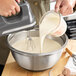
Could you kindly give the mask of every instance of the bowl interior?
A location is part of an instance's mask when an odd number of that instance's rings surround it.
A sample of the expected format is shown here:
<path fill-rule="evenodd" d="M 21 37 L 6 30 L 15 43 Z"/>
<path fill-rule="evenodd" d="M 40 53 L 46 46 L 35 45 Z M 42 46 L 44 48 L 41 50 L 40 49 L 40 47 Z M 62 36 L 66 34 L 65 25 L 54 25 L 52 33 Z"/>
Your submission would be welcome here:
<path fill-rule="evenodd" d="M 7 39 L 9 40 L 7 40 L 9 45 L 11 46 L 18 41 L 26 38 L 27 36 L 27 31 L 21 31 L 23 32 L 13 33 L 15 34 L 10 34 Z M 54 40 L 59 43 L 62 47 L 60 49 L 64 47 L 65 46 L 67 42 L 67 38 L 66 35 L 64 35 L 60 37 L 52 37 L 48 35 L 47 37 L 50 39 Z M 39 31 L 37 30 L 31 30 L 30 32 L 30 36 L 33 37 L 39 37 Z"/>

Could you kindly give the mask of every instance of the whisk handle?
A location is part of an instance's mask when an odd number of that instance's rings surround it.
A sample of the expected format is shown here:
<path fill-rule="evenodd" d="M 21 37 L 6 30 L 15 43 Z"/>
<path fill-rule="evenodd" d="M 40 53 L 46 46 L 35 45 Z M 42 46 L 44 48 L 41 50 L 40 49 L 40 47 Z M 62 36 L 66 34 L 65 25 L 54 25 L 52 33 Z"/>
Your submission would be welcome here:
<path fill-rule="evenodd" d="M 73 54 L 67 47 L 66 49 L 66 50 L 69 54 L 71 57 Z"/>

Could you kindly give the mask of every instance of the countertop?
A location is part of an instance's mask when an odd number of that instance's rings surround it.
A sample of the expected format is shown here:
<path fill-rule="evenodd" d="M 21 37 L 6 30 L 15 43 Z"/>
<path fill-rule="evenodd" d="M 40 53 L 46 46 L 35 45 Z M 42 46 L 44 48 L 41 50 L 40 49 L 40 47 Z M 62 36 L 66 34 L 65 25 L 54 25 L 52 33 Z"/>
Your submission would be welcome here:
<path fill-rule="evenodd" d="M 32 72 L 24 69 L 19 66 L 15 61 L 11 53 L 10 51 L 10 53 L 7 60 L 6 64 L 3 71 L 2 76 L 56 76 L 61 73 L 64 68 L 64 67 L 66 64 L 69 58 L 69 55 L 65 52 L 65 48 L 63 51 L 63 53 L 61 57 L 55 66 L 47 70 L 40 72 Z M 69 40 L 67 46 L 65 47 L 69 48 L 72 52 L 75 52 L 76 50 L 76 40 Z M 49 75 L 50 74 L 52 75 Z M 76 75 L 75 74 L 75 76 L 76 76 Z"/>

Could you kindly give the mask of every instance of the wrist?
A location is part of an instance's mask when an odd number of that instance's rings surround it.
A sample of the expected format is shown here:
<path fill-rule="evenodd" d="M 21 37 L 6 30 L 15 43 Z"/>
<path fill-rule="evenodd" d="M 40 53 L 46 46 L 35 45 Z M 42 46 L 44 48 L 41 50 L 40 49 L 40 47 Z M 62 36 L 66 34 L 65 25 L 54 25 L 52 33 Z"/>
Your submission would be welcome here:
<path fill-rule="evenodd" d="M 75 1 L 75 6 L 76 4 L 76 0 Z"/>

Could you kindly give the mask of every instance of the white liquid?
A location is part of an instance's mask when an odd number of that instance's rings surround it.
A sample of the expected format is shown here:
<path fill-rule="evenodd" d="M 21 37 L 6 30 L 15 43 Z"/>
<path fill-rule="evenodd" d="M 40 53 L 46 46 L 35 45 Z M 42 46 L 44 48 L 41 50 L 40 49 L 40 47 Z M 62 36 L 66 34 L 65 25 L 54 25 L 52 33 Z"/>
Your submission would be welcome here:
<path fill-rule="evenodd" d="M 47 38 L 45 38 L 43 46 L 43 51 L 41 51 L 40 46 L 40 38 L 38 37 L 32 37 L 33 43 L 35 45 L 35 49 L 34 47 L 33 50 L 28 49 L 27 51 L 27 47 L 27 39 L 23 39 L 19 41 L 18 41 L 12 45 L 15 49 L 25 52 L 32 53 L 46 53 L 51 52 L 55 50 L 57 50 L 61 48 L 61 45 L 57 42 L 53 40 L 51 40 Z M 32 46 L 28 46 L 30 49 L 31 47 Z"/>
<path fill-rule="evenodd" d="M 40 34 L 41 46 L 41 52 L 43 49 L 43 43 L 45 38 L 48 34 L 53 33 L 51 32 L 55 30 L 53 29 L 56 29 L 59 24 L 59 14 L 55 13 L 50 13 L 46 15 L 39 26 Z M 55 44 L 54 46 L 56 46 Z"/>

